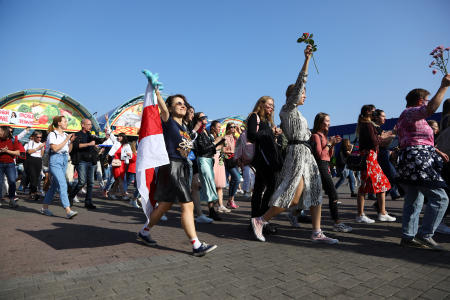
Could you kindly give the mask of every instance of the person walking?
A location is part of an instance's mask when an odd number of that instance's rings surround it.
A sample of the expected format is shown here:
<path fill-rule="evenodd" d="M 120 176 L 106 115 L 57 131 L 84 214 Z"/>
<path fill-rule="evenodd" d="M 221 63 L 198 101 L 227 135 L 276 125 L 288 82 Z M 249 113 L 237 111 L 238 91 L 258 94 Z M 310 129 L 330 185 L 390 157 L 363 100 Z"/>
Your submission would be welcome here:
<path fill-rule="evenodd" d="M 436 250 L 443 250 L 442 246 L 433 240 L 433 236 L 444 215 L 448 205 L 449 199 L 444 189 L 448 187 L 441 175 L 444 162 L 448 163 L 449 159 L 448 155 L 435 149 L 433 131 L 426 121 L 439 107 L 450 84 L 450 75 L 445 75 L 437 92 L 432 99 L 428 100 L 430 92 L 423 89 L 413 89 L 406 96 L 406 108 L 400 115 L 397 126 L 400 150 L 397 169 L 400 176 L 399 181 L 405 192 L 402 220 L 402 238 L 400 243 L 402 246 L 424 248 Z M 422 209 L 424 197 L 428 199 L 421 226 L 419 230 L 419 215 Z"/>
<path fill-rule="evenodd" d="M 236 135 L 236 125 L 233 122 L 227 123 L 225 135 L 225 146 L 223 147 L 223 151 L 225 155 L 225 167 L 227 171 L 230 175 L 231 179 L 229 183 L 229 194 L 228 192 L 229 199 L 227 203 L 227 208 L 235 209 L 239 207 L 235 202 L 235 196 L 240 184 L 241 177 L 236 160 L 234 158 L 235 149 L 237 140 Z"/>
<path fill-rule="evenodd" d="M 12 208 L 16 208 L 18 207 L 17 203 L 15 199 L 16 185 L 16 176 L 17 178 L 15 159 L 20 153 L 20 148 L 18 144 L 19 143 L 18 139 L 13 139 L 10 128 L 7 126 L 0 126 L 0 197 L 3 195 L 2 191 L 4 186 L 5 174 L 7 179 L 8 187 L 9 206 Z"/>
<path fill-rule="evenodd" d="M 51 184 L 44 198 L 43 204 L 41 209 L 41 213 L 47 216 L 53 216 L 53 213 L 49 209 L 49 205 L 52 201 L 57 190 L 59 190 L 61 203 L 65 211 L 67 220 L 76 216 L 78 212 L 71 210 L 70 204 L 67 191 L 67 183 L 65 174 L 67 166 L 69 153 L 72 149 L 72 143 L 75 138 L 73 134 L 68 134 L 64 132 L 67 128 L 67 119 L 63 116 L 54 116 L 52 123 L 49 127 L 47 139 L 49 162 L 49 169 L 51 176 Z"/>
<path fill-rule="evenodd" d="M 219 198 L 217 194 L 214 178 L 214 171 L 213 167 L 214 163 L 214 156 L 216 153 L 216 148 L 225 142 L 225 138 L 221 137 L 216 140 L 207 132 L 206 127 L 207 121 L 208 123 L 207 116 L 202 112 L 197 112 L 194 117 L 194 125 L 200 120 L 202 122 L 202 126 L 197 131 L 198 135 L 194 142 L 194 149 L 197 159 L 198 168 L 201 185 L 200 194 L 200 201 L 208 203 L 209 213 L 209 217 L 216 221 L 221 221 L 221 218 L 215 210 L 215 203 L 218 202 Z"/>
<path fill-rule="evenodd" d="M 197 236 L 194 219 L 192 198 L 190 194 L 189 177 L 189 167 L 186 161 L 189 153 L 193 147 L 187 128 L 183 124 L 182 118 L 186 115 L 186 100 L 185 96 L 180 94 L 169 96 L 165 103 L 158 90 L 155 90 L 161 117 L 164 138 L 170 163 L 159 168 L 157 176 L 157 184 L 154 198 L 159 204 L 152 212 L 150 216 L 150 222 L 147 228 L 142 229 L 138 234 L 138 239 L 149 245 L 156 245 L 156 241 L 152 240 L 150 233 L 151 228 L 157 224 L 165 212 L 169 210 L 173 204 L 179 202 L 181 207 L 181 223 L 184 230 L 192 245 L 194 256 L 203 256 L 217 248 L 217 245 L 210 245 L 200 242 Z"/>
<path fill-rule="evenodd" d="M 218 204 L 219 202 L 218 212 L 223 213 L 228 213 L 232 211 L 223 205 L 223 190 L 226 186 L 226 178 L 225 161 L 224 157 L 223 152 L 224 145 L 220 145 L 215 149 L 217 150 L 214 156 L 214 168 L 213 166 L 214 174 L 214 180 L 218 197 Z M 220 133 L 221 127 L 221 123 L 216 120 L 211 122 L 210 129 L 210 133 L 215 140 L 221 139 Z"/>
<path fill-rule="evenodd" d="M 71 158 L 73 166 L 74 165 L 78 175 L 77 183 L 73 186 L 69 194 L 69 200 L 72 206 L 74 197 L 81 191 L 84 186 L 86 186 L 85 202 L 84 205 L 86 209 L 96 209 L 96 207 L 92 201 L 92 195 L 94 180 L 94 172 L 96 168 L 98 157 L 98 153 L 95 148 L 95 144 L 100 144 L 102 140 L 91 134 L 92 122 L 88 118 L 82 120 L 81 125 L 82 129 L 75 134 L 75 138 L 72 147 Z"/>
<path fill-rule="evenodd" d="M 27 154 L 24 166 L 27 179 L 26 181 L 30 183 L 30 199 L 35 201 L 39 200 L 38 188 L 40 184 L 40 177 L 42 169 L 42 159 L 45 149 L 45 145 L 42 141 L 42 131 L 34 131 L 31 136 L 30 140 L 25 146 L 26 154 Z"/>
<path fill-rule="evenodd" d="M 352 227 L 341 222 L 339 218 L 338 205 L 338 195 L 334 186 L 330 172 L 330 160 L 334 153 L 334 148 L 336 144 L 340 143 L 342 139 L 339 135 L 335 136 L 327 137 L 330 123 L 330 118 L 328 114 L 322 112 L 317 114 L 314 121 L 313 132 L 311 137 L 312 151 L 315 157 L 319 170 L 323 188 L 329 199 L 329 204 L 330 214 L 334 222 L 333 231 L 348 232 L 352 231 Z"/>
<path fill-rule="evenodd" d="M 253 231 L 257 239 L 263 242 L 266 240 L 263 234 L 263 229 L 264 223 L 291 207 L 301 205 L 306 209 L 309 208 L 311 213 L 313 231 L 311 237 L 312 241 L 333 244 L 339 243 L 337 239 L 327 237 L 321 230 L 321 208 L 322 196 L 321 192 L 322 186 L 319 170 L 316 162 L 312 154 L 309 142 L 311 135 L 307 122 L 300 112 L 297 107 L 304 104 L 306 98 L 305 89 L 308 68 L 312 53 L 312 48 L 309 44 L 304 51 L 305 59 L 296 83 L 289 86 L 286 92 L 286 103 L 282 108 L 280 114 L 283 132 L 288 140 L 285 160 L 276 185 L 277 187 L 270 200 L 271 208 L 260 217 L 253 217 L 251 220 Z"/>
<path fill-rule="evenodd" d="M 371 219 L 365 215 L 364 211 L 365 195 L 369 193 L 376 194 L 378 205 L 378 221 L 385 222 L 394 222 L 396 218 L 388 214 L 385 208 L 385 192 L 391 188 L 389 181 L 383 172 L 377 160 L 377 157 L 380 143 L 391 138 L 392 132 L 384 132 L 379 135 L 372 120 L 372 113 L 374 110 L 371 105 L 365 105 L 361 108 L 361 112 L 358 119 L 359 150 L 362 157 L 365 157 L 366 165 L 365 170 L 361 171 L 361 184 L 358 191 L 357 206 L 358 211 L 356 218 L 356 222 L 369 224 L 375 222 L 375 220 Z"/>
<path fill-rule="evenodd" d="M 130 205 L 135 208 L 140 208 L 138 201 L 139 192 L 137 188 L 136 175 L 136 164 L 137 156 L 136 141 L 132 141 L 130 144 L 131 149 L 132 153 L 132 157 L 129 162 L 128 167 L 126 174 L 126 178 L 127 182 L 126 181 L 127 190 L 130 184 L 134 184 L 135 190 L 132 197 L 129 202 Z M 126 189 L 125 192 L 127 191 Z"/>
<path fill-rule="evenodd" d="M 349 139 L 344 138 L 340 147 L 338 156 L 337 157 L 337 161 L 338 173 L 340 178 L 335 185 L 336 190 L 344 183 L 346 178 L 348 178 L 349 185 L 350 187 L 351 197 L 357 197 L 355 185 L 356 185 L 356 180 L 353 171 L 348 169 L 346 162 L 347 158 L 351 155 L 353 149 L 353 145 L 351 144 Z"/>
<path fill-rule="evenodd" d="M 273 121 L 274 109 L 274 99 L 268 96 L 264 96 L 259 98 L 252 111 L 246 121 L 247 127 L 247 140 L 255 145 L 255 150 L 254 157 L 251 164 L 255 169 L 255 179 L 254 188 L 251 199 L 251 218 L 261 217 L 269 208 L 269 201 L 275 189 L 276 179 L 276 174 L 279 170 L 279 166 L 275 160 L 279 159 L 281 154 L 279 154 L 275 141 L 276 135 L 281 132 L 277 129 Z M 273 234 L 277 232 L 276 226 L 268 222 L 264 222 L 264 232 Z"/>

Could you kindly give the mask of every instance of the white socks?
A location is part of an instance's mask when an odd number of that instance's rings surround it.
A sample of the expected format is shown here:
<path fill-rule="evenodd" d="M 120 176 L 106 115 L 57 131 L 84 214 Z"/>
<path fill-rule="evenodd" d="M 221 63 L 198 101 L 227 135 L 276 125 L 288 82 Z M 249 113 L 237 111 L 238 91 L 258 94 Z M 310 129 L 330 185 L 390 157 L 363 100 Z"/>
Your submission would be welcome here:
<path fill-rule="evenodd" d="M 143 236 L 148 236 L 149 234 L 149 228 L 147 227 L 145 227 L 141 229 L 140 232 Z"/>
<path fill-rule="evenodd" d="M 191 242 L 192 245 L 194 249 L 198 249 L 201 245 L 201 243 L 197 237 L 196 237 L 192 239 Z"/>

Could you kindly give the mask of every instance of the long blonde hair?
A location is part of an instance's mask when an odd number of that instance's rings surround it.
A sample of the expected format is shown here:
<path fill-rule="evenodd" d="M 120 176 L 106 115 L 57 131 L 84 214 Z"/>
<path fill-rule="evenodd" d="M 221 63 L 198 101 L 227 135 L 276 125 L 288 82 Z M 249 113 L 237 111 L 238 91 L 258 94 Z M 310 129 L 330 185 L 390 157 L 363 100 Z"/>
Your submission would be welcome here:
<path fill-rule="evenodd" d="M 248 118 L 252 115 L 250 114 L 256 113 L 262 121 L 265 121 L 270 123 L 273 128 L 274 125 L 274 109 L 270 115 L 266 115 L 264 109 L 264 107 L 266 103 L 269 99 L 273 101 L 274 102 L 273 98 L 269 96 L 263 96 L 258 99 L 252 111 L 249 115 Z"/>

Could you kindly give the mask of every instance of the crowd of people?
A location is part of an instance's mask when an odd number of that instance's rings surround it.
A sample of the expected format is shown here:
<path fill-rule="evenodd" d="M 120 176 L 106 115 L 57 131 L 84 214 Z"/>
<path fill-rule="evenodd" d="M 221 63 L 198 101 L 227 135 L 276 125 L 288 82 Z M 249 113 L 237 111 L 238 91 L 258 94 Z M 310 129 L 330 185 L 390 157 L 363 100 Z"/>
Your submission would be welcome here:
<path fill-rule="evenodd" d="M 356 140 L 352 141 L 338 136 L 329 136 L 330 115 L 323 112 L 316 114 L 312 131 L 298 108 L 306 103 L 306 83 L 312 49 L 307 45 L 303 65 L 295 83 L 288 86 L 285 101 L 280 112 L 280 127 L 274 124 L 275 100 L 269 96 L 259 98 L 242 128 L 229 121 L 223 133 L 220 121 L 212 121 L 208 129 L 208 116 L 203 112 L 197 112 L 182 94 L 170 96 L 166 100 L 155 90 L 159 108 L 165 144 L 170 163 L 157 168 L 155 196 L 158 205 L 151 212 L 149 224 L 137 233 L 137 238 L 148 245 L 156 245 L 150 234 L 151 228 L 166 218 L 165 214 L 175 202 L 181 204 L 181 225 L 192 244 L 194 256 L 202 256 L 218 247 L 199 241 L 194 223 L 211 223 L 222 219 L 221 215 L 240 208 L 235 196 L 239 191 L 252 201 L 249 226 L 257 240 L 265 242 L 267 234 L 277 233 L 277 226 L 269 221 L 284 212 L 293 227 L 298 227 L 298 220 L 309 210 L 312 226 L 311 241 L 331 244 L 339 243 L 338 239 L 327 236 L 321 229 L 323 190 L 328 197 L 328 204 L 334 232 L 351 232 L 353 228 L 341 220 L 339 213 L 339 187 L 348 179 L 351 197 L 355 197 L 357 205 L 355 222 L 369 224 L 376 222 L 365 214 L 365 199 L 374 199 L 378 222 L 396 222 L 396 216 L 389 214 L 386 205 L 386 193 L 393 199 L 404 197 L 401 246 L 439 250 L 443 249 L 433 238 L 435 231 L 450 235 L 450 229 L 442 220 L 448 213 L 449 183 L 450 98 L 444 102 L 441 124 L 426 120 L 438 109 L 450 84 L 450 75 L 444 76 L 436 94 L 429 101 L 430 93 L 423 89 L 414 89 L 406 95 L 406 107 L 392 131 L 381 130 L 386 118 L 385 112 L 372 105 L 363 105 L 357 121 Z M 107 124 L 104 139 L 91 134 L 92 122 L 88 119 L 82 120 L 80 132 L 67 134 L 67 118 L 57 115 L 46 133 L 34 130 L 25 146 L 18 141 L 31 130 L 27 129 L 13 138 L 11 127 L 0 126 L 0 193 L 8 195 L 10 208 L 17 207 L 16 182 L 20 176 L 19 190 L 29 190 L 29 198 L 34 201 L 42 200 L 41 214 L 48 216 L 54 216 L 49 207 L 58 192 L 66 218 L 71 219 L 79 213 L 71 209 L 81 192 L 85 194 L 84 205 L 87 209 L 96 209 L 93 199 L 94 180 L 98 181 L 105 198 L 129 200 L 134 208 L 140 208 L 139 195 L 136 185 L 137 142 L 121 133 L 116 137 Z M 334 184 L 331 172 L 335 164 L 339 180 Z M 425 202 L 426 206 L 420 230 L 418 219 Z M 203 213 L 202 202 L 208 206 L 208 217 Z M 398 140 L 398 146 L 392 149 L 394 140 Z M 133 183 L 135 189 L 128 192 Z M 229 193 L 224 196 L 225 187 Z"/>

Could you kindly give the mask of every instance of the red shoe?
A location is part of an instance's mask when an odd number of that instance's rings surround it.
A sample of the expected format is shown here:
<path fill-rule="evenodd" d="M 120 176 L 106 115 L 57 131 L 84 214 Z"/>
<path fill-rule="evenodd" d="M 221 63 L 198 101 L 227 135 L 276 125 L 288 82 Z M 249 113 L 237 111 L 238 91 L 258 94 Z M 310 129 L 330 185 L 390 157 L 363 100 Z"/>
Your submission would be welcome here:
<path fill-rule="evenodd" d="M 239 207 L 234 201 L 235 200 L 231 200 L 227 202 L 227 208 L 235 209 Z"/>

